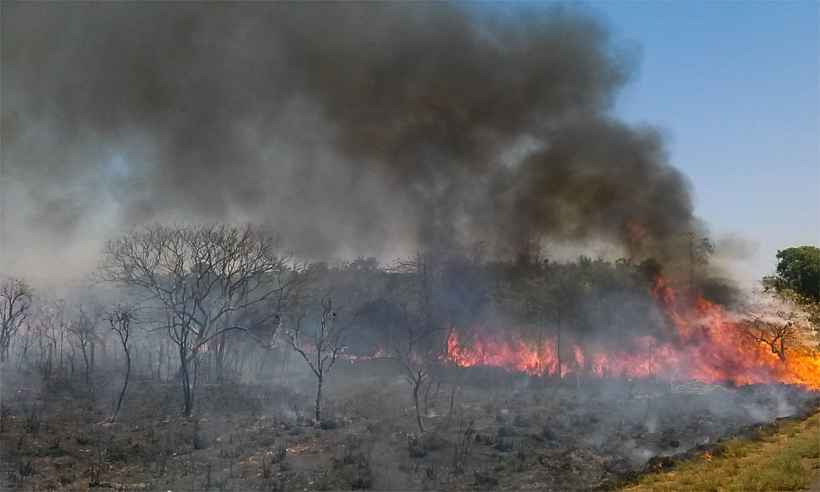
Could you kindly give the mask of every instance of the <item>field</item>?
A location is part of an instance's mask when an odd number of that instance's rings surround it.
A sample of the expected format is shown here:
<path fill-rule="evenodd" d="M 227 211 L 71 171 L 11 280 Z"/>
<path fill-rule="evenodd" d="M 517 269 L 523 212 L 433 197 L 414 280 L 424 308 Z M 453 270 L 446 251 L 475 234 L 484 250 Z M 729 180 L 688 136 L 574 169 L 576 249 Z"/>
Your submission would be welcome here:
<path fill-rule="evenodd" d="M 675 457 L 702 454 L 727 436 L 751 436 L 779 417 L 805 415 L 817 406 L 817 396 L 791 387 L 770 385 L 735 388 L 699 384 L 675 385 L 654 381 L 546 380 L 482 368 L 449 371 L 423 392 L 425 433 L 418 433 L 409 386 L 388 359 L 341 365 L 329 381 L 325 417 L 318 426 L 311 420 L 312 402 L 309 380 L 300 370 L 267 382 L 202 385 L 198 390 L 196 414 L 190 418 L 180 417 L 181 398 L 174 382 L 139 377 L 133 384 L 118 421 L 109 422 L 117 384 L 101 375 L 92 387 L 75 380 L 5 384 L 0 441 L 2 445 L 3 485 L 18 490 L 334 490 L 342 489 L 533 490 L 612 489 L 636 479 L 640 474 L 672 466 Z M 759 454 L 729 440 L 725 453 L 754 459 Z M 641 483 L 641 490 L 663 482 L 660 477 Z"/>

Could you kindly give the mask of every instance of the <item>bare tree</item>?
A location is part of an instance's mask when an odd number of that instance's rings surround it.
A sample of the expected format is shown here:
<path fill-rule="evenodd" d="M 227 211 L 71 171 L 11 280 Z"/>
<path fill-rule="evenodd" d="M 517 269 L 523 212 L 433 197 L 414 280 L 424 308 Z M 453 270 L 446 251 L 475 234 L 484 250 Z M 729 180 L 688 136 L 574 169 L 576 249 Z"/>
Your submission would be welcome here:
<path fill-rule="evenodd" d="M 801 333 L 805 333 L 807 327 L 811 325 L 809 314 L 805 311 L 789 297 L 764 291 L 754 290 L 747 302 L 745 309 L 745 315 L 741 325 L 745 332 L 754 342 L 766 345 L 780 360 L 786 362 L 788 349 L 801 343 Z"/>
<path fill-rule="evenodd" d="M 117 336 L 121 344 L 126 360 L 126 368 L 124 378 L 123 385 L 118 398 L 114 412 L 111 421 L 115 421 L 119 413 L 128 387 L 132 362 L 130 348 L 128 344 L 131 333 L 131 324 L 134 319 L 134 311 L 132 307 L 123 305 L 119 305 L 107 314 L 106 318 L 112 330 Z"/>
<path fill-rule="evenodd" d="M 756 317 L 746 322 L 746 333 L 755 341 L 767 345 L 773 353 L 777 355 L 781 361 L 786 362 L 786 347 L 796 340 L 797 330 L 792 317 L 787 313 L 779 311 L 776 320 L 768 319 L 761 317 Z"/>
<path fill-rule="evenodd" d="M 41 300 L 38 304 L 29 326 L 37 343 L 38 354 L 37 365 L 44 379 L 49 379 L 52 375 L 56 364 L 61 371 L 63 367 L 63 346 L 67 326 L 65 312 L 65 303 L 61 300 Z"/>
<path fill-rule="evenodd" d="M 432 338 L 435 333 L 441 331 L 442 327 L 437 321 L 434 299 L 434 279 L 436 270 L 432 254 L 428 253 L 419 253 L 414 260 L 397 265 L 395 273 L 404 276 L 409 282 L 405 283 L 406 292 L 398 292 L 401 315 L 395 324 L 390 351 L 392 356 L 400 365 L 411 388 L 417 426 L 421 434 L 425 431 L 423 423 L 420 393 L 423 386 L 431 380 L 431 363 L 437 354 L 433 347 Z"/>
<path fill-rule="evenodd" d="M 143 291 L 160 311 L 155 321 L 165 329 L 177 348 L 180 364 L 180 377 L 184 399 L 184 414 L 189 417 L 193 410 L 197 355 L 210 342 L 228 332 L 237 331 L 253 335 L 265 330 L 275 330 L 277 325 L 271 321 L 277 316 L 277 301 L 283 298 L 296 277 L 287 257 L 279 255 L 275 239 L 251 226 L 214 225 L 178 227 L 150 226 L 106 244 L 100 275 L 103 279 Z M 252 311 L 256 316 L 242 316 Z"/>
<path fill-rule="evenodd" d="M 431 375 L 430 368 L 431 357 L 429 351 L 422 347 L 435 330 L 432 326 L 421 328 L 416 323 L 403 323 L 403 336 L 398 337 L 391 351 L 394 359 L 398 361 L 402 368 L 406 378 L 411 387 L 417 425 L 421 434 L 425 431 L 422 419 L 420 396 L 420 391 L 423 385 L 429 381 Z"/>
<path fill-rule="evenodd" d="M 98 324 L 102 316 L 102 312 L 99 306 L 80 306 L 78 317 L 69 325 L 68 330 L 74 337 L 77 343 L 83 358 L 84 366 L 84 377 L 86 384 L 91 384 L 91 375 L 95 365 L 95 348 L 99 338 L 97 332 Z"/>
<path fill-rule="evenodd" d="M 5 281 L 0 288 L 0 363 L 5 363 L 9 355 L 9 348 L 14 337 L 21 326 L 28 316 L 32 303 L 32 293 L 30 288 L 26 283 L 21 280 L 12 278 Z"/>
<path fill-rule="evenodd" d="M 317 380 L 317 388 L 314 412 L 314 417 L 317 424 L 321 422 L 321 406 L 323 385 L 325 377 L 337 360 L 340 352 L 343 348 L 343 336 L 348 325 L 337 323 L 337 313 L 333 309 L 332 299 L 326 298 L 321 300 L 321 314 L 319 319 L 318 328 L 307 334 L 303 332 L 306 315 L 302 314 L 295 316 L 294 323 L 285 333 L 287 341 L 294 350 L 302 356 L 314 374 Z"/>

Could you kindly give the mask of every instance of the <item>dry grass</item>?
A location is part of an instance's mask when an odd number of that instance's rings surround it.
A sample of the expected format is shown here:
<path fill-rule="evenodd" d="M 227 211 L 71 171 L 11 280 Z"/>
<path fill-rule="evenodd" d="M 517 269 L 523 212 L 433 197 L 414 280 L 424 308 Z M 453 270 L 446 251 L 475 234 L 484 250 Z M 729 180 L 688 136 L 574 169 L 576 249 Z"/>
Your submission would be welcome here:
<path fill-rule="evenodd" d="M 817 480 L 820 467 L 820 412 L 807 419 L 797 422 L 792 421 L 782 423 L 772 432 L 766 433 L 756 440 L 733 439 L 726 442 L 713 455 L 707 454 L 681 464 L 671 471 L 644 476 L 635 484 L 623 490 L 633 492 L 658 491 L 770 491 L 805 490 Z"/>

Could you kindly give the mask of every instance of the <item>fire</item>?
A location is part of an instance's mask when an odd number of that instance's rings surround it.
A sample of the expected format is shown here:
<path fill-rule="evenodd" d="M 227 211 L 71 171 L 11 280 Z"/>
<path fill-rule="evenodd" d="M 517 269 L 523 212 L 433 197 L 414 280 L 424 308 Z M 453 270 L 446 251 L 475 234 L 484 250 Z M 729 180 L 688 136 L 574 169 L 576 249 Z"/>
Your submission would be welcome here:
<path fill-rule="evenodd" d="M 820 355 L 808 348 L 795 346 L 787 350 L 786 360 L 782 361 L 765 345 L 747 336 L 741 324 L 722 307 L 702 298 L 687 301 L 670 287 L 663 278 L 659 278 L 652 293 L 671 321 L 677 336 L 675 341 L 661 341 L 649 336 L 636 338 L 628 351 L 605 351 L 564 341 L 559 358 L 554 337 L 545 337 L 536 343 L 515 335 L 488 335 L 477 328 L 467 340 L 452 330 L 448 337 L 446 359 L 459 366 L 491 366 L 534 375 L 558 375 L 560 365 L 561 377 L 574 373 L 604 377 L 646 378 L 656 377 L 668 380 L 694 380 L 706 383 L 729 383 L 739 385 L 776 382 L 799 385 L 813 389 L 820 389 Z"/>

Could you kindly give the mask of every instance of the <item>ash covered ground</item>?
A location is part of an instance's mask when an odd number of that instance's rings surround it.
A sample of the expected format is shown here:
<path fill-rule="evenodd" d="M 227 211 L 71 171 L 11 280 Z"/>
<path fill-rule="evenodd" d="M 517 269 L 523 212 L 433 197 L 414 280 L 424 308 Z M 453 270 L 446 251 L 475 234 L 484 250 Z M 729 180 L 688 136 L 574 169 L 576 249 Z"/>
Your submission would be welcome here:
<path fill-rule="evenodd" d="M 278 384 L 285 379 L 299 384 L 299 376 L 279 374 L 264 383 L 203 385 L 197 402 L 200 409 L 193 418 L 177 417 L 182 402 L 175 384 L 142 377 L 135 382 L 129 404 L 115 424 L 108 421 L 111 404 L 102 375 L 93 395 L 83 385 L 66 381 L 46 387 L 32 382 L 5 386 L 1 439 L 3 484 L 7 489 L 135 490 L 294 490 L 384 489 L 391 490 L 550 490 L 611 489 L 641 473 L 671 466 L 676 458 L 710 449 L 723 437 L 754 434 L 756 430 L 780 418 L 799 417 L 817 408 L 820 394 L 785 385 L 752 385 L 739 387 L 644 380 L 565 379 L 561 381 L 513 374 L 496 368 L 443 368 L 438 382 L 422 389 L 424 435 L 418 432 L 409 386 L 391 360 L 373 360 L 354 363 L 343 361 L 329 380 L 329 403 L 320 426 L 312 421 L 312 394 L 303 386 Z"/>

